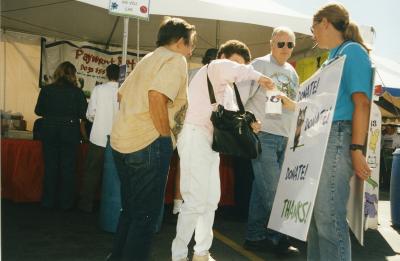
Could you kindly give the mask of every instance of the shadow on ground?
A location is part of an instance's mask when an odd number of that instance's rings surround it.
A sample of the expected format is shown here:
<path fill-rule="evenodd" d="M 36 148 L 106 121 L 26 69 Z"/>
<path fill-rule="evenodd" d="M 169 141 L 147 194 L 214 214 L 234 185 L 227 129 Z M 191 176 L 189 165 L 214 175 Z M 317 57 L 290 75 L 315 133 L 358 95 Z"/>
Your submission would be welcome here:
<path fill-rule="evenodd" d="M 2 260 L 7 261 L 92 261 L 100 261 L 105 259 L 111 248 L 113 235 L 101 230 L 98 225 L 98 212 L 87 214 L 74 210 L 68 212 L 43 210 L 38 204 L 17 204 L 3 199 L 2 204 Z M 243 211 L 233 208 L 222 208 L 217 212 L 215 226 L 215 230 L 229 239 L 235 245 L 240 248 L 244 240 L 246 221 Z M 365 247 L 360 246 L 352 237 L 353 255 L 353 260 L 387 260 L 386 257 L 396 256 L 395 253 L 378 231 L 370 230 L 365 233 Z M 152 256 L 152 260 L 157 261 L 170 260 L 170 247 L 172 240 L 175 235 L 176 217 L 170 214 L 171 210 L 167 205 L 163 226 L 155 239 Z M 252 259 L 240 254 L 240 250 L 235 250 L 222 241 L 215 239 L 211 250 L 217 261 L 243 261 Z M 306 260 L 306 246 L 304 242 L 296 241 L 295 245 L 302 251 L 301 255 L 290 258 L 279 257 L 271 253 L 256 252 L 252 253 L 261 260 Z"/>

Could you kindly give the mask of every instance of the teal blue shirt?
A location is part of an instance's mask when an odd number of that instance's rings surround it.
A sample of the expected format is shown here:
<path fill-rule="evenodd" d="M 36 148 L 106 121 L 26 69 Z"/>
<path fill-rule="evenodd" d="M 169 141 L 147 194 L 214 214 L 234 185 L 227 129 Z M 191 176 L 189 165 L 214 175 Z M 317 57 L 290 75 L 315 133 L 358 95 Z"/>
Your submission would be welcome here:
<path fill-rule="evenodd" d="M 349 41 L 330 50 L 328 61 L 338 56 L 346 55 L 346 57 L 341 80 L 334 114 L 333 121 L 346 120 L 352 120 L 354 105 L 352 99 L 352 94 L 356 92 L 360 92 L 365 94 L 370 100 L 372 93 L 372 71 L 371 62 L 367 52 L 360 44 Z"/>

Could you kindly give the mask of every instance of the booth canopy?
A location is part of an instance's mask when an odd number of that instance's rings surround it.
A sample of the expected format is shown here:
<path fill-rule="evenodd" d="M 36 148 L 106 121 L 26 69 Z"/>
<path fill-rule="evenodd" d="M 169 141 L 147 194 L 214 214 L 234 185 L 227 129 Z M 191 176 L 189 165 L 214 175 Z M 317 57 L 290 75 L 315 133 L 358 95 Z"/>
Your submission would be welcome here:
<path fill-rule="evenodd" d="M 379 107 L 381 112 L 384 119 L 384 123 L 396 124 L 400 124 L 400 64 L 392 60 L 374 55 L 372 55 L 371 58 L 374 63 L 376 68 L 375 81 L 375 85 L 381 85 L 383 94 L 379 98 L 379 100 L 375 102 Z"/>
<path fill-rule="evenodd" d="M 206 49 L 217 46 L 229 39 L 237 39 L 246 43 L 250 48 L 254 57 L 264 55 L 269 52 L 269 40 L 273 27 L 285 25 L 293 29 L 297 34 L 297 44 L 294 55 L 309 49 L 312 45 L 309 29 L 311 18 L 280 5 L 271 0 L 155 0 L 150 2 L 150 21 L 140 21 L 140 49 L 148 51 L 154 49 L 158 27 L 164 15 L 178 16 L 184 18 L 196 26 L 198 37 L 197 47 L 195 51 L 195 56 L 202 56 Z M 122 46 L 123 20 L 108 14 L 108 8 L 109 0 L 81 0 L 77 1 L 53 0 L 27 0 L 21 1 L 3 0 L 1 13 L 2 27 L 6 30 L 11 30 L 64 39 L 86 41 L 107 45 L 108 44 Z M 137 35 L 137 21 L 131 19 L 129 31 L 129 48 L 136 49 Z"/>
<path fill-rule="evenodd" d="M 387 58 L 381 57 L 376 55 L 372 55 L 371 57 L 377 69 L 376 71 L 377 71 L 375 79 L 375 84 L 379 84 L 385 87 L 397 89 L 400 91 L 400 64 L 394 61 Z M 400 93 L 397 95 L 394 93 L 391 94 L 398 96 L 400 96 Z"/>

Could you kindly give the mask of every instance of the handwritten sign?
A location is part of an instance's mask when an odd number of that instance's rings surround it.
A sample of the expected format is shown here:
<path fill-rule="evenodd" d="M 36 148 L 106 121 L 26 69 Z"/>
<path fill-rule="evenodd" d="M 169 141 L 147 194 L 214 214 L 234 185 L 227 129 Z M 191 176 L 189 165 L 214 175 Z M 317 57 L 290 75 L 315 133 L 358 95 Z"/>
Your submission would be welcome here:
<path fill-rule="evenodd" d="M 302 240 L 306 240 L 322 168 L 334 110 L 345 58 L 345 55 L 318 71 L 301 85 L 297 94 L 297 106 L 292 123 L 292 130 L 289 137 L 279 182 L 271 214 L 268 225 L 269 228 Z"/>

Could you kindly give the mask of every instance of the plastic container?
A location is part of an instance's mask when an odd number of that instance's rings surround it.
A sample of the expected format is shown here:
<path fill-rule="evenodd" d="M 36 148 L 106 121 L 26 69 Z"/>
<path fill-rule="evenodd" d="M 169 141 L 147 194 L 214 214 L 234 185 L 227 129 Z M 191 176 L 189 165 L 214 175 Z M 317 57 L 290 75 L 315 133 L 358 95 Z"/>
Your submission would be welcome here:
<path fill-rule="evenodd" d="M 102 186 L 101 200 L 100 209 L 100 227 L 104 230 L 108 232 L 116 232 L 117 227 L 120 214 L 121 206 L 120 182 L 119 178 L 114 161 L 111 147 L 108 139 L 104 157 L 104 166 Z"/>
<path fill-rule="evenodd" d="M 393 154 L 392 168 L 391 172 L 390 191 L 391 218 L 393 226 L 398 227 L 400 227 L 400 148 L 398 148 Z"/>

